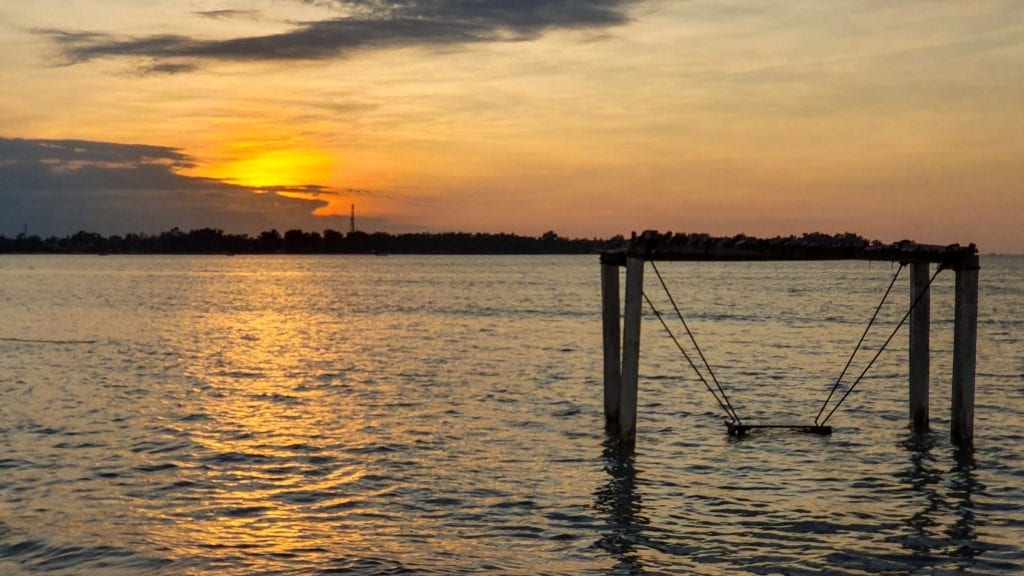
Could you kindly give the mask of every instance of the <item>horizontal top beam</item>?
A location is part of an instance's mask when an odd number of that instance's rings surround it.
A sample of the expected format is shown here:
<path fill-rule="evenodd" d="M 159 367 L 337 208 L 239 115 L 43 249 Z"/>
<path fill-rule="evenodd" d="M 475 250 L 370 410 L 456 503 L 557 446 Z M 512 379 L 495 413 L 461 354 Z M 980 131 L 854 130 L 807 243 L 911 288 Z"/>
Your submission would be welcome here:
<path fill-rule="evenodd" d="M 918 244 L 909 240 L 888 244 L 877 241 L 871 241 L 850 233 L 831 235 L 817 233 L 765 239 L 739 235 L 732 237 L 714 237 L 707 234 L 665 233 L 649 230 L 638 236 L 634 232 L 632 238 L 620 248 L 601 253 L 601 262 L 623 265 L 629 256 L 655 261 L 799 261 L 866 260 L 914 263 L 934 263 L 955 269 L 978 268 L 978 250 L 974 244 L 963 246 L 956 244 L 946 246 Z"/>

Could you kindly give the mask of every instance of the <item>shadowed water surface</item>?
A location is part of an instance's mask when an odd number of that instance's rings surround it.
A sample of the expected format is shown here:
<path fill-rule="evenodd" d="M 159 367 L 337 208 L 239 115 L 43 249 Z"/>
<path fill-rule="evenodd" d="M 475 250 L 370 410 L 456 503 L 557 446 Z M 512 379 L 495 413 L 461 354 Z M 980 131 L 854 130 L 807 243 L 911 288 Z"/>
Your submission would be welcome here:
<path fill-rule="evenodd" d="M 0 338 L 60 340 L 64 343 L 0 342 L 0 573 L 135 574 L 465 574 L 820 574 L 1002 574 L 1024 570 L 1024 467 L 1019 447 L 1024 437 L 1024 258 L 982 258 L 976 450 L 959 452 L 947 441 L 953 274 L 940 274 L 932 295 L 932 433 L 915 434 L 906 430 L 906 336 L 901 333 L 832 421 L 837 431 L 828 437 L 765 430 L 739 440 L 725 435 L 720 411 L 651 314 L 644 319 L 638 450 L 626 455 L 604 436 L 597 257 L 4 257 L 0 261 Z M 740 414 L 751 419 L 811 420 L 895 270 L 885 263 L 799 263 L 665 264 L 661 269 Z M 910 302 L 904 278 L 865 347 L 876 350 Z M 647 291 L 663 311 L 669 304 L 652 279 Z"/>

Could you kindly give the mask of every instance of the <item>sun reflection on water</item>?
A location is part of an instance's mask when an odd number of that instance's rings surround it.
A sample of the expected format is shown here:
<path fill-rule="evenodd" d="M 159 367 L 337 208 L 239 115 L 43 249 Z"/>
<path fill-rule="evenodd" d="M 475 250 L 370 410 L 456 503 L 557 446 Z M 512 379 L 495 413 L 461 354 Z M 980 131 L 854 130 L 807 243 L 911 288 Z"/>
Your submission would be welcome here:
<path fill-rule="evenodd" d="M 192 444 L 192 454 L 175 463 L 179 468 L 177 483 L 182 496 L 172 509 L 161 511 L 163 522 L 151 523 L 160 531 L 152 537 L 172 550 L 178 560 L 209 555 L 212 549 L 244 556 L 245 562 L 252 570 L 280 569 L 299 557 L 307 565 L 325 565 L 332 558 L 368 546 L 358 522 L 336 522 L 346 510 L 365 506 L 368 498 L 388 493 L 388 487 L 369 488 L 362 485 L 367 472 L 358 459 L 343 456 L 361 445 L 360 431 L 374 424 L 361 403 L 337 392 L 353 384 L 334 374 L 310 379 L 310 366 L 321 353 L 324 343 L 315 311 L 298 309 L 282 311 L 264 304 L 288 298 L 281 291 L 298 279 L 292 277 L 285 283 L 263 280 L 243 291 L 235 291 L 224 311 L 210 311 L 191 319 L 193 333 L 220 335 L 217 339 L 197 343 L 203 352 L 192 355 L 187 374 L 194 385 L 177 418 L 168 417 L 167 426 Z"/>

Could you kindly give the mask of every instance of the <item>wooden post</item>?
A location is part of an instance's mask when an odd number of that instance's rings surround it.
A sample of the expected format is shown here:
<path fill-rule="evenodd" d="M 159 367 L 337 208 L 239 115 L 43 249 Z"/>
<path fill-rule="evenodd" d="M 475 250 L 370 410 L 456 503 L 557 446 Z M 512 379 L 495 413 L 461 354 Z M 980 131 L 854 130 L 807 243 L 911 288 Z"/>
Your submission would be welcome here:
<path fill-rule="evenodd" d="M 610 424 L 618 421 L 621 387 L 620 314 L 619 265 L 601 262 L 601 280 L 604 358 L 604 406 L 606 421 Z"/>
<path fill-rule="evenodd" d="M 956 269 L 953 356 L 953 375 L 951 405 L 951 439 L 954 443 L 970 447 L 973 443 L 975 391 L 976 351 L 979 260 L 977 255 L 971 257 Z"/>
<path fill-rule="evenodd" d="M 925 431 L 929 429 L 929 390 L 930 368 L 929 336 L 930 326 L 930 295 L 927 288 L 930 275 L 930 264 L 926 262 L 911 263 L 910 300 L 911 305 L 916 304 L 911 314 L 909 332 L 909 415 L 910 425 L 914 430 Z"/>
<path fill-rule="evenodd" d="M 622 358 L 622 374 L 618 421 L 619 442 L 631 445 L 635 442 L 636 429 L 639 365 L 643 284 L 645 261 L 642 257 L 629 256 L 627 260 L 624 314 Z"/>

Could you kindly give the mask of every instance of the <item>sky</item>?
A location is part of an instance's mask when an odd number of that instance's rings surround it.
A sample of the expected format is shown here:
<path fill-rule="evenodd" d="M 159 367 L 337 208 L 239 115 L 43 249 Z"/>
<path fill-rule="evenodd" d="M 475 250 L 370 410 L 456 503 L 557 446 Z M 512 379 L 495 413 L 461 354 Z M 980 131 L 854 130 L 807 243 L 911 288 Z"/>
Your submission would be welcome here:
<path fill-rule="evenodd" d="M 0 3 L 0 234 L 69 234 L 81 229 L 109 234 L 209 227 L 252 234 L 266 229 L 347 230 L 350 205 L 356 205 L 359 229 L 370 231 L 469 231 L 604 237 L 648 229 L 769 236 L 811 232 L 854 232 L 873 239 L 943 244 L 976 242 L 983 252 L 1024 252 L 1024 0 L 788 1 L 720 0 L 11 0 Z"/>

